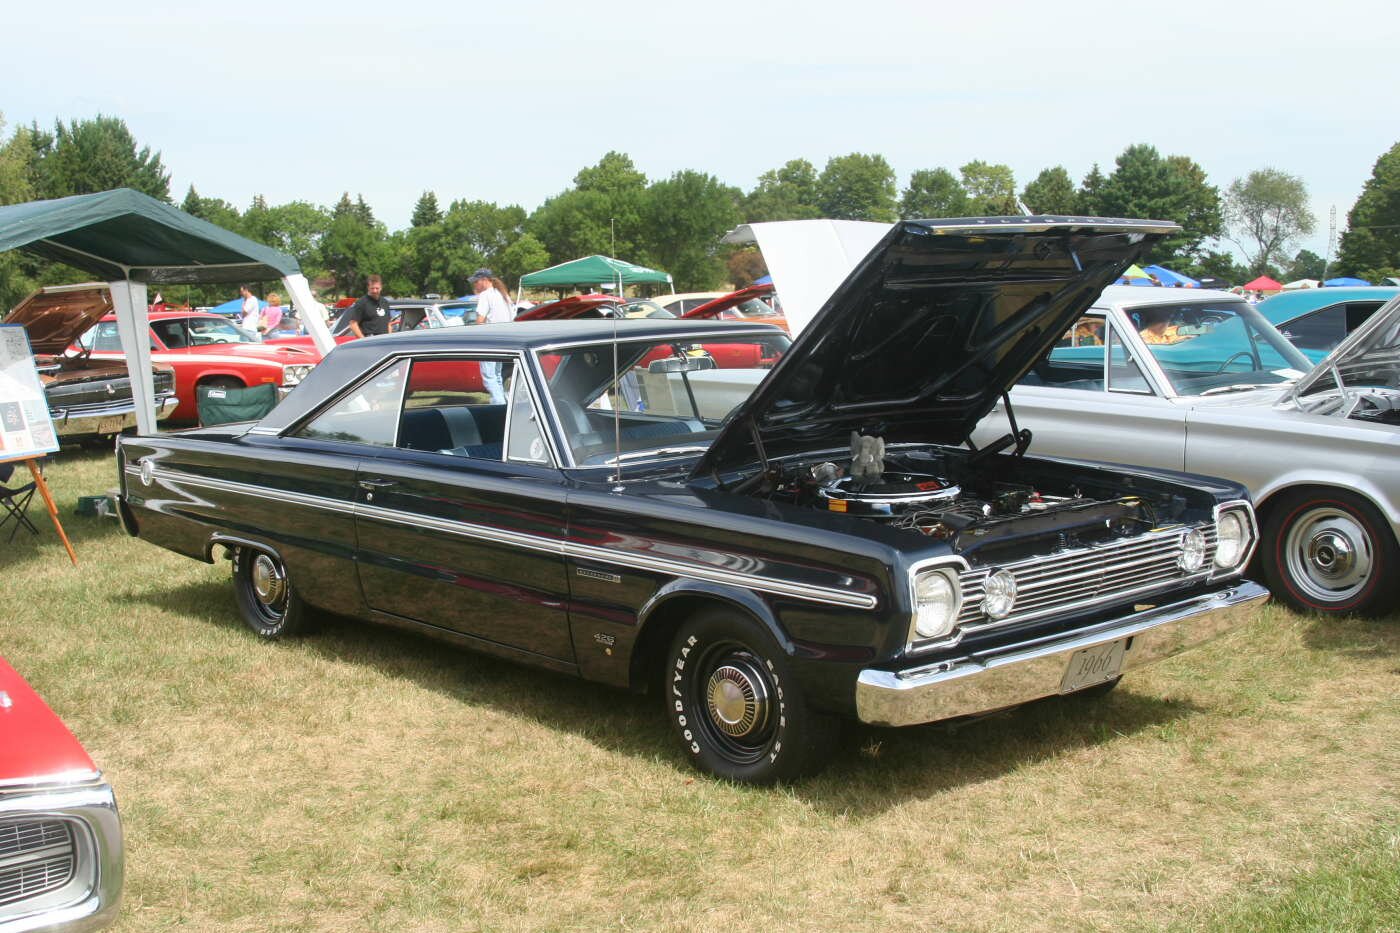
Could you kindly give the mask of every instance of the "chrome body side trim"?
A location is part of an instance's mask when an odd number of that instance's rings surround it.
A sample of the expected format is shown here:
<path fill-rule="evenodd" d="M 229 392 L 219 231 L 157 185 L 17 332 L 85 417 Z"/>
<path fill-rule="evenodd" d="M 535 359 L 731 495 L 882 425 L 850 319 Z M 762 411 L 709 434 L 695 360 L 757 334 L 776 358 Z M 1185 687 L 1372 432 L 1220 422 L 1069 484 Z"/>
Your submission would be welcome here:
<path fill-rule="evenodd" d="M 113 789 L 104 782 L 83 786 L 0 793 L 0 823 L 13 819 L 48 818 L 65 821 L 72 827 L 77 857 L 73 879 L 58 891 L 0 906 L 0 933 L 27 933 L 31 931 L 90 931 L 108 925 L 117 915 L 124 874 L 124 841 Z"/>
<path fill-rule="evenodd" d="M 895 726 L 916 724 L 990 712 L 1058 694 L 1070 657 L 1077 651 L 1120 640 L 1128 640 L 1121 671 L 1125 672 L 1165 659 L 1245 624 L 1268 598 L 1268 591 L 1253 582 L 1243 581 L 1231 587 L 1124 616 L 1092 627 L 898 671 L 867 669 L 860 673 L 856 686 L 857 716 L 865 723 Z"/>
<path fill-rule="evenodd" d="M 707 567 L 676 560 L 642 555 L 594 545 L 588 545 L 421 514 L 401 512 L 364 503 L 355 503 L 288 491 L 267 489 L 252 485 L 158 468 L 153 471 L 152 480 L 252 496 L 279 503 L 286 502 L 416 528 L 428 528 L 444 533 L 539 552 L 554 553 L 566 558 L 588 560 L 632 569 L 702 580 L 837 606 L 870 610 L 878 606 L 878 598 L 870 594 L 849 592 L 837 588 L 792 582 L 759 575 Z M 126 474 L 139 478 L 140 468 L 128 464 Z"/>

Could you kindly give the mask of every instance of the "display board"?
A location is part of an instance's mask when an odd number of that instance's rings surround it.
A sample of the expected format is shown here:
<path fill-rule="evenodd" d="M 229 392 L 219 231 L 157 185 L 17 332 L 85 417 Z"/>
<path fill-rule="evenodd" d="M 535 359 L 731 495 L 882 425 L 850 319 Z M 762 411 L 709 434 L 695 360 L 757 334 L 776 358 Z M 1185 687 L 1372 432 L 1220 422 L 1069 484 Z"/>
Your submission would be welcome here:
<path fill-rule="evenodd" d="M 18 324 L 0 324 L 0 461 L 30 459 L 58 451 L 59 445 L 26 331 Z"/>

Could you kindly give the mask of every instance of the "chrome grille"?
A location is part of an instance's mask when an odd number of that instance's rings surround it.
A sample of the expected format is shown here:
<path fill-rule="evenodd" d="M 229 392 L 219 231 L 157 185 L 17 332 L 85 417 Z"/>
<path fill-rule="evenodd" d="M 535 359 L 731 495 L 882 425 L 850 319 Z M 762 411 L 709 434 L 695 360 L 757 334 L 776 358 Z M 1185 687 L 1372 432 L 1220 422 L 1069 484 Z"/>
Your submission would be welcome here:
<path fill-rule="evenodd" d="M 63 820 L 30 820 L 0 822 L 0 906 L 40 896 L 63 887 L 75 876 L 76 846 L 71 825 Z"/>
<path fill-rule="evenodd" d="M 959 575 L 963 601 L 957 624 L 964 633 L 1052 614 L 1072 607 L 1079 608 L 1152 592 L 1166 586 L 1208 576 L 1216 541 L 1214 524 L 1195 526 L 1206 539 L 1206 560 L 1201 570 L 1189 575 L 1177 565 L 1185 526 L 1162 530 L 1103 544 L 1069 550 L 995 567 L 977 568 Z M 987 576 L 999 569 L 1011 572 L 1017 581 L 1017 598 L 1013 612 L 1003 620 L 989 621 L 981 610 Z"/>

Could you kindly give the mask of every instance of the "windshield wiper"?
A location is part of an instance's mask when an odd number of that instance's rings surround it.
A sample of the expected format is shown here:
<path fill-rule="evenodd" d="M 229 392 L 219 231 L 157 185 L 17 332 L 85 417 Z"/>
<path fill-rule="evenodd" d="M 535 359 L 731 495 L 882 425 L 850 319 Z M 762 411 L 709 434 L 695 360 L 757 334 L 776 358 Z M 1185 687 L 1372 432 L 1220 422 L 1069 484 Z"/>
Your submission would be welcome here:
<path fill-rule="evenodd" d="M 708 450 L 708 445 L 704 446 L 694 446 L 663 448 L 625 453 L 604 462 L 608 464 L 615 464 L 621 462 L 642 459 L 675 456 L 692 453 L 702 453 Z"/>

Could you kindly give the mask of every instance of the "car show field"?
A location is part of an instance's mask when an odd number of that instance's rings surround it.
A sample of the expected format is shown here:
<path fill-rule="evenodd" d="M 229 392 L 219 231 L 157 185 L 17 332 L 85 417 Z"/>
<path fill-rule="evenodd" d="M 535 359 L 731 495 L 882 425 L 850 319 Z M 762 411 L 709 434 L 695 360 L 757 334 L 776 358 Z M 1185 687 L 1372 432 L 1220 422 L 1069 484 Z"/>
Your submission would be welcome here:
<path fill-rule="evenodd" d="M 112 519 L 66 517 L 82 564 L 69 569 L 51 532 L 28 547 L 0 550 L 6 586 L 5 655 L 80 738 L 121 799 L 129 859 L 119 930 L 572 929 L 864 928 L 897 925 L 967 929 L 1386 929 L 1400 893 L 1397 668 L 1400 633 L 1396 618 L 1316 620 L 1270 605 L 1242 631 L 1144 671 L 1098 701 L 1061 697 L 957 727 L 851 728 L 823 776 L 775 792 L 698 777 L 647 699 L 370 626 L 330 619 L 311 637 L 265 645 L 238 621 L 226 561 L 208 567 L 126 537 Z M 48 468 L 60 503 L 111 488 L 111 454 L 67 451 Z"/>

